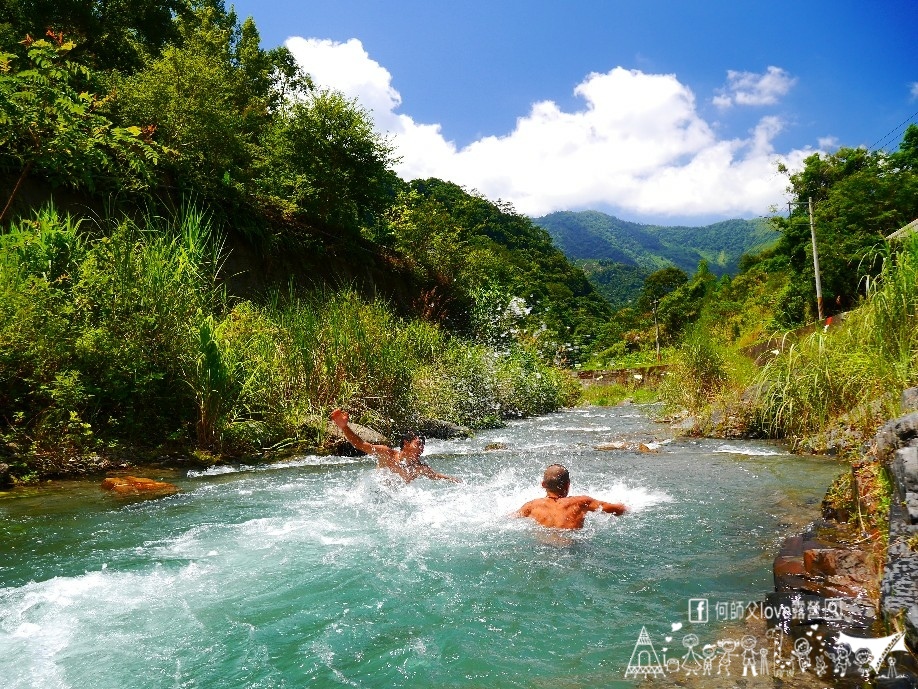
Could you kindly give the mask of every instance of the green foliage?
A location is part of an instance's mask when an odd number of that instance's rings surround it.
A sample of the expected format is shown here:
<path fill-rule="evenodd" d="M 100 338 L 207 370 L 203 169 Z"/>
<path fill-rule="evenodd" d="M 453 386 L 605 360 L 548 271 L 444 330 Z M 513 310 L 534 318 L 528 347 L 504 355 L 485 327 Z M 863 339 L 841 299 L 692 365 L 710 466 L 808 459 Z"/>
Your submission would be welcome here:
<path fill-rule="evenodd" d="M 780 319 L 787 324 L 798 324 L 814 318 L 816 313 L 811 238 L 808 214 L 808 200 L 812 197 L 824 303 L 829 313 L 855 304 L 865 293 L 864 278 L 876 276 L 880 269 L 883 238 L 918 217 L 918 170 L 912 165 L 914 141 L 918 136 L 918 126 L 911 125 L 905 136 L 901 150 L 896 154 L 862 149 L 842 148 L 832 154 L 815 154 L 806 159 L 802 170 L 789 175 L 789 191 L 795 200 L 789 218 L 774 217 L 771 222 L 783 233 L 775 253 L 785 258 L 791 269 L 790 285 L 783 296 Z"/>
<path fill-rule="evenodd" d="M 776 238 L 765 222 L 760 220 L 729 220 L 703 227 L 665 227 L 627 222 L 597 211 L 562 211 L 535 219 L 536 224 L 548 230 L 555 242 L 571 260 L 600 259 L 637 266 L 649 273 L 672 265 L 688 273 L 702 260 L 707 261 L 713 272 L 719 275 L 736 272 L 739 258 L 745 253 L 761 250 L 774 243 Z"/>
<path fill-rule="evenodd" d="M 914 384 L 918 378 L 918 289 L 918 241 L 913 238 L 906 242 L 898 253 L 887 255 L 878 278 L 869 282 L 866 302 L 846 318 L 840 326 L 824 333 L 819 331 L 787 349 L 770 361 L 761 373 L 760 417 L 764 428 L 776 436 L 797 436 L 817 432 L 835 418 L 858 409 L 872 400 L 882 399 L 887 391 L 902 389 Z M 862 409 L 863 423 L 873 423 L 873 414 L 870 409 Z"/>
<path fill-rule="evenodd" d="M 664 343 L 673 342 L 688 327 L 699 320 L 706 300 L 712 291 L 716 281 L 714 276 L 709 270 L 705 261 L 701 261 L 695 274 L 691 280 L 674 289 L 663 297 L 659 302 L 657 309 L 657 317 L 661 327 L 661 338 Z"/>
<path fill-rule="evenodd" d="M 127 220 L 106 222 L 95 236 L 81 231 L 80 224 L 50 208 L 39 213 L 33 221 L 17 221 L 0 242 L 0 379 L 6 382 L 0 400 L 0 417 L 14 422 L 39 451 L 55 451 L 61 435 L 86 439 L 137 438 L 171 432 L 190 417 L 189 385 L 194 365 L 194 325 L 221 303 L 215 284 L 216 253 L 205 216 L 192 208 L 174 219 L 148 218 L 143 228 Z"/>
<path fill-rule="evenodd" d="M 0 22 L 6 22 L 6 32 L 10 40 L 22 40 L 25 36 L 40 37 L 48 30 L 74 38 L 79 42 L 83 60 L 103 69 L 133 70 L 140 65 L 144 54 L 158 52 L 167 42 L 177 39 L 172 13 L 184 11 L 188 3 L 184 0 L 5 0 L 0 15 Z"/>
<path fill-rule="evenodd" d="M 241 189 L 249 182 L 255 162 L 260 159 L 260 141 L 283 97 L 285 87 L 302 87 L 305 83 L 292 64 L 292 59 L 286 50 L 266 52 L 259 48 L 259 35 L 251 19 L 240 27 L 233 12 L 227 14 L 220 3 L 202 5 L 177 21 L 181 42 L 167 46 L 159 57 L 131 76 L 116 80 L 116 94 L 112 106 L 113 113 L 122 120 L 143 122 L 155 128 L 156 138 L 176 154 L 169 159 L 169 166 L 180 188 L 221 199 Z"/>
<path fill-rule="evenodd" d="M 391 145 L 375 131 L 370 115 L 356 103 L 333 91 L 324 90 L 288 103 L 273 120 L 265 136 L 265 155 L 260 160 L 258 186 L 261 192 L 313 224 L 357 234 L 362 226 L 374 230 L 393 201 L 395 178 L 389 167 L 394 163 Z"/>
<path fill-rule="evenodd" d="M 208 449 L 215 447 L 220 427 L 226 424 L 226 415 L 233 401 L 233 389 L 236 378 L 216 334 L 213 315 L 209 315 L 202 320 L 199 328 L 198 351 L 194 381 L 194 387 L 199 411 L 196 427 L 197 443 L 199 448 Z"/>
<path fill-rule="evenodd" d="M 702 410 L 723 392 L 730 378 L 728 363 L 729 356 L 725 347 L 701 328 L 694 328 L 683 340 L 667 377 L 661 388 L 661 395 L 671 407 L 687 409 L 690 413 L 697 413 Z"/>
<path fill-rule="evenodd" d="M 710 333 L 723 341 L 745 347 L 766 340 L 782 328 L 774 319 L 788 284 L 787 272 L 775 264 L 753 263 L 750 268 L 731 279 L 726 276 L 712 286 L 711 292 L 704 303 L 699 321 Z"/>
<path fill-rule="evenodd" d="M 507 315 L 515 319 L 513 337 L 534 347 L 546 357 L 557 356 L 569 364 L 582 360 L 599 325 L 609 318 L 611 311 L 580 270 L 573 267 L 553 245 L 549 234 L 505 204 L 494 203 L 441 180 L 431 179 L 411 182 L 412 195 L 403 195 L 402 202 L 418 212 L 409 216 L 411 223 L 392 223 L 393 242 L 410 256 L 427 263 L 425 243 L 413 244 L 409 237 L 419 237 L 416 227 L 424 227 L 444 235 L 430 258 L 439 256 L 446 271 L 438 273 L 452 290 L 444 290 L 460 305 L 474 304 L 470 309 L 482 315 L 466 326 L 473 335 L 475 324 L 500 322 Z M 427 217 L 437 221 L 431 225 L 421 224 Z"/>
<path fill-rule="evenodd" d="M 685 272 L 673 266 L 669 266 L 655 272 L 648 276 L 644 282 L 636 307 L 641 312 L 646 313 L 655 307 L 656 302 L 688 282 L 688 277 Z"/>
<path fill-rule="evenodd" d="M 604 385 L 591 385 L 583 388 L 580 399 L 581 404 L 596 406 L 615 406 L 627 401 L 637 404 L 650 404 L 658 401 L 659 397 L 658 391 L 655 387 L 643 385 L 602 384 Z"/>
<path fill-rule="evenodd" d="M 649 274 L 648 270 L 625 263 L 620 263 L 607 259 L 581 259 L 574 262 L 582 268 L 588 279 L 596 289 L 613 307 L 620 308 L 624 307 L 638 299 L 645 280 Z"/>
<path fill-rule="evenodd" d="M 101 97 L 90 90 L 93 74 L 85 67 L 67 58 L 74 43 L 39 40 L 28 43 L 24 68 L 14 71 L 14 65 L 24 61 L 11 53 L 0 52 L 0 169 L 23 177 L 31 171 L 41 174 L 53 184 L 78 189 L 137 190 L 148 187 L 162 149 L 150 141 L 146 133 L 137 126 L 119 127 L 97 112 Z"/>

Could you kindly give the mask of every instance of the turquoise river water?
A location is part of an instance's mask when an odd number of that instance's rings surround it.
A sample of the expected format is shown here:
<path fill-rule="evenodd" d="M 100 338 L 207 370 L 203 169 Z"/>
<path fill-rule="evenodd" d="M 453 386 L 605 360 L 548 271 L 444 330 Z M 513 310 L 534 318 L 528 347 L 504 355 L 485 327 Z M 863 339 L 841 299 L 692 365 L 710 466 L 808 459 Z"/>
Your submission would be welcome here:
<path fill-rule="evenodd" d="M 162 499 L 128 503 L 101 490 L 96 482 L 73 482 L 0 496 L 0 685 L 13 688 L 235 687 L 629 687 L 635 683 L 625 675 L 643 627 L 660 657 L 686 654 L 685 631 L 711 643 L 738 605 L 760 599 L 771 585 L 770 564 L 781 538 L 818 512 L 818 502 L 841 467 L 827 460 L 793 456 L 777 445 L 755 442 L 678 439 L 634 407 L 580 408 L 521 422 L 462 441 L 430 441 L 425 455 L 436 470 L 464 477 L 463 485 L 420 479 L 405 487 L 380 474 L 369 459 L 306 456 L 275 465 L 153 475 L 179 484 L 182 493 Z M 628 504 L 627 516 L 590 515 L 584 530 L 565 535 L 507 515 L 527 500 L 540 496 L 541 471 L 552 462 L 566 463 L 572 474 L 572 492 Z M 651 443 L 659 452 L 599 451 L 594 446 L 614 441 Z M 706 601 L 709 621 L 690 617 L 690 598 Z M 486 444 L 500 441 L 507 449 L 485 452 Z"/>

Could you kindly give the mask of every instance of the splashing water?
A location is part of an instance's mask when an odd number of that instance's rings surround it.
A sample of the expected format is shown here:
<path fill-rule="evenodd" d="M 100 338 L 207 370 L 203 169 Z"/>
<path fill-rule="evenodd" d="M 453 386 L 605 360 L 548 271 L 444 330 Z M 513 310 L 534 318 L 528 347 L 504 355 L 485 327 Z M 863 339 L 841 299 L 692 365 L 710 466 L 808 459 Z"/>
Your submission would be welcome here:
<path fill-rule="evenodd" d="M 221 468 L 172 479 L 184 492 L 164 499 L 125 505 L 88 482 L 0 498 L 0 672 L 7 687 L 456 687 L 625 686 L 624 669 L 641 627 L 663 629 L 685 621 L 688 598 L 755 600 L 770 585 L 770 558 L 789 525 L 808 517 L 839 468 L 829 461 L 789 456 L 776 445 L 674 439 L 631 408 L 582 408 L 522 422 L 463 441 L 429 441 L 426 458 L 439 471 L 462 476 L 464 484 L 418 480 L 408 486 L 376 471 L 367 459 L 302 457 L 273 466 Z M 573 492 L 629 505 L 625 518 L 593 514 L 580 532 L 555 532 L 507 515 L 538 495 L 542 469 L 555 461 L 571 469 Z M 656 453 L 596 450 L 595 446 L 619 440 L 659 448 Z M 484 451 L 494 442 L 506 443 L 507 450 Z"/>

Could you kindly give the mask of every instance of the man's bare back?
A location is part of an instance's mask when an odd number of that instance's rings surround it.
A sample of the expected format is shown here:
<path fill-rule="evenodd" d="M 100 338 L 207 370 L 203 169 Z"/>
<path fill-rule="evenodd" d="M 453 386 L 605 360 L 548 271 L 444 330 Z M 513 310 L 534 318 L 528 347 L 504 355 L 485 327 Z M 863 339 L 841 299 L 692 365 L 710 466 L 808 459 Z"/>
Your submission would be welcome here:
<path fill-rule="evenodd" d="M 549 528 L 578 529 L 583 527 L 587 512 L 600 511 L 621 516 L 627 509 L 623 504 L 605 502 L 588 496 L 567 496 L 570 483 L 569 474 L 563 466 L 555 464 L 546 469 L 542 484 L 546 491 L 546 497 L 535 499 L 524 504 L 515 515 L 534 519 L 541 525 Z"/>
<path fill-rule="evenodd" d="M 565 497 L 546 497 L 533 500 L 525 504 L 519 511 L 520 516 L 533 518 L 543 526 L 554 528 L 571 529 L 578 529 L 583 527 L 587 513 L 593 511 L 601 511 L 618 515 L 624 514 L 625 506 L 600 501 L 586 495 Z"/>

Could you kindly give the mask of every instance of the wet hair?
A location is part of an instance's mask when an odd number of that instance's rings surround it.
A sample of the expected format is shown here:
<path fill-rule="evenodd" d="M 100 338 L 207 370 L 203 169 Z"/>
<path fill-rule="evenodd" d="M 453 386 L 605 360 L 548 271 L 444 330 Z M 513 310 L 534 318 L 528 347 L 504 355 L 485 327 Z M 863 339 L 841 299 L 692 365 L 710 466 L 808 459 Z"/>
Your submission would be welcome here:
<path fill-rule="evenodd" d="M 558 464 L 553 464 L 546 468 L 544 473 L 542 485 L 548 491 L 557 494 L 566 496 L 568 490 L 570 485 L 570 478 L 568 470 L 562 465 Z"/>
<path fill-rule="evenodd" d="M 399 442 L 400 449 L 404 449 L 407 444 L 416 438 L 420 439 L 422 442 L 426 442 L 425 436 L 413 431 L 409 431 L 401 435 Z"/>

